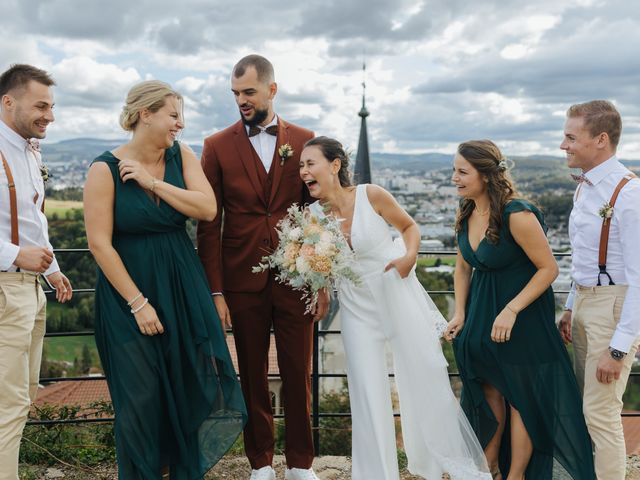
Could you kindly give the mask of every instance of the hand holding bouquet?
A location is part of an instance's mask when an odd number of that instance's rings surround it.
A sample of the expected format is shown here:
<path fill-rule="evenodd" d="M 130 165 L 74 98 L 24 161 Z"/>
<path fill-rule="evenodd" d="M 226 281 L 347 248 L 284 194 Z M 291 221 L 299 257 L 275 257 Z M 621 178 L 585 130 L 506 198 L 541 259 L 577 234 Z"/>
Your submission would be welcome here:
<path fill-rule="evenodd" d="M 276 279 L 281 283 L 289 284 L 294 290 L 303 291 L 302 299 L 306 302 L 306 313 L 310 312 L 318 299 L 318 291 L 324 288 L 333 288 L 337 279 L 346 279 L 359 284 L 359 278 L 350 267 L 353 261 L 353 254 L 342 234 L 338 220 L 331 216 L 315 215 L 307 209 L 301 209 L 295 204 L 288 209 L 287 214 L 278 224 L 276 228 L 279 239 L 279 245 L 271 255 L 264 256 L 258 266 L 253 267 L 253 272 L 258 273 L 272 268 L 277 269 Z"/>

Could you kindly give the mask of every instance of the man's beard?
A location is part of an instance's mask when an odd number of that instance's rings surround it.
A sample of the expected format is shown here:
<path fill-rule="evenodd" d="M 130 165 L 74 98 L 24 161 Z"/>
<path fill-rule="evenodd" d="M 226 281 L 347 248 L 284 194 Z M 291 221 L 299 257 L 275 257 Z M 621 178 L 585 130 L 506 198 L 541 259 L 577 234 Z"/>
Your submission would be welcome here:
<path fill-rule="evenodd" d="M 240 111 L 241 118 L 244 124 L 248 126 L 255 126 L 259 125 L 267 119 L 268 115 L 268 109 L 262 109 L 254 108 L 254 116 L 250 119 L 246 119 Z"/>

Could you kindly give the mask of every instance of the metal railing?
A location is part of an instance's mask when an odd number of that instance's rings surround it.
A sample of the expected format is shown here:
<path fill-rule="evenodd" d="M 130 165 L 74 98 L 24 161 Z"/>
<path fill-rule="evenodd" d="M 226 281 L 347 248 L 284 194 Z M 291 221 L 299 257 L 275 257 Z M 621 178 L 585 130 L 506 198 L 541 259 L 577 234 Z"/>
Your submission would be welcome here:
<path fill-rule="evenodd" d="M 328 418 L 350 417 L 351 413 L 331 412 L 320 412 L 320 378 L 346 378 L 346 374 L 338 373 L 320 373 L 319 338 L 325 336 L 342 334 L 340 330 L 324 329 L 319 328 L 320 322 L 316 322 L 314 330 L 312 368 L 311 380 L 312 379 L 311 417 L 316 454 L 319 455 L 321 450 L 320 439 L 320 419 Z M 114 422 L 114 417 L 107 417 L 103 418 L 80 418 L 57 420 L 29 420 L 26 425 L 47 425 Z M 94 381 L 105 380 L 104 375 L 94 375 L 90 376 L 58 377 L 44 377 L 40 379 L 40 383 L 47 383 L 69 381 Z M 78 331 L 76 332 L 66 332 L 46 333 L 45 338 L 66 337 L 93 336 L 94 331 Z M 429 256 L 448 257 L 457 255 L 455 250 L 420 250 L 419 256 Z M 64 255 L 70 253 L 82 253 L 89 254 L 89 249 L 55 249 L 55 255 Z M 428 290 L 429 295 L 454 295 L 453 290 Z M 93 294 L 96 290 L 92 288 L 73 289 L 73 294 Z M 566 257 L 571 256 L 571 252 L 554 252 L 555 257 Z M 49 284 L 44 294 L 51 297 L 55 292 Z M 630 412 L 624 412 L 622 416 L 639 417 L 640 413 Z M 553 290 L 557 294 L 568 294 L 568 290 Z M 459 377 L 459 372 L 450 372 L 449 378 Z M 268 378 L 279 378 L 279 374 L 269 374 Z M 640 372 L 631 372 L 630 376 L 640 376 Z M 274 414 L 274 418 L 284 418 L 283 414 Z M 401 414 L 395 413 L 396 418 Z M 393 378 L 393 373 L 388 376 Z"/>

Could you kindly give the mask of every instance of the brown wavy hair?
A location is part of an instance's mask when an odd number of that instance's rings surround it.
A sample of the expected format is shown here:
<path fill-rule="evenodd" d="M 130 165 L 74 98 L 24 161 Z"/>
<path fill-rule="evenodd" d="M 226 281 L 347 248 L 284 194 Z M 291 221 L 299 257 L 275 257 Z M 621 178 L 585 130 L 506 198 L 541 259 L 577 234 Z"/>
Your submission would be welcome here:
<path fill-rule="evenodd" d="M 502 224 L 503 211 L 506 204 L 512 199 L 519 196 L 508 170 L 506 158 L 502 154 L 499 148 L 491 140 L 471 140 L 458 145 L 457 153 L 470 163 L 487 181 L 487 191 L 490 203 L 490 216 L 486 236 L 491 243 L 497 244 L 499 240 L 499 234 Z M 456 234 L 460 231 L 464 222 L 472 213 L 476 205 L 472 199 L 462 199 L 457 214 L 455 228 Z"/>

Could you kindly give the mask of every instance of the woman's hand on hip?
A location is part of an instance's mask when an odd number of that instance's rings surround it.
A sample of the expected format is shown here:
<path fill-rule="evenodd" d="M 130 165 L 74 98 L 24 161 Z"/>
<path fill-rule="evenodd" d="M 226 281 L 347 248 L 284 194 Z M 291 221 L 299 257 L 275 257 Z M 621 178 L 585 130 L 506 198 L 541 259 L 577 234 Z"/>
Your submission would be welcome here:
<path fill-rule="evenodd" d="M 397 270 L 401 278 L 406 278 L 409 274 L 413 268 L 416 262 L 415 256 L 411 255 L 405 255 L 405 256 L 397 258 L 389 262 L 386 266 L 384 271 L 386 272 L 394 268 Z"/>

